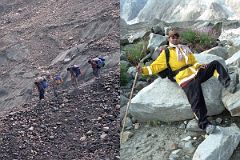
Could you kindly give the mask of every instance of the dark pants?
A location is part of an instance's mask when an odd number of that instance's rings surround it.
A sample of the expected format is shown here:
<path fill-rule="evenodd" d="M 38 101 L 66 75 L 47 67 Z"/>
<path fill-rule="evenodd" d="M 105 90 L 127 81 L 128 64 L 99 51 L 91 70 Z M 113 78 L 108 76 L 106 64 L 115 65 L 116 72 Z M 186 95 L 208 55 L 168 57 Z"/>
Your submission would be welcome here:
<path fill-rule="evenodd" d="M 99 77 L 100 72 L 100 68 L 96 67 L 97 68 L 93 68 L 93 74 L 95 77 Z"/>
<path fill-rule="evenodd" d="M 220 74 L 219 75 L 218 79 L 223 86 L 226 87 L 229 85 L 230 79 L 230 78 L 227 72 L 223 66 L 217 61 L 211 61 L 213 62 L 209 63 L 205 69 L 200 69 L 198 73 L 195 78 L 191 81 L 184 87 L 183 88 L 184 91 L 187 96 L 188 100 L 191 105 L 192 111 L 193 111 L 195 116 L 198 121 L 198 127 L 204 130 L 209 123 L 210 125 L 210 123 L 207 118 L 207 109 L 204 98 L 202 90 L 201 83 L 205 82 L 206 81 L 213 76 L 214 70 L 218 70 L 216 71 Z"/>
<path fill-rule="evenodd" d="M 40 100 L 45 98 L 44 97 L 45 90 L 41 88 L 40 90 L 39 88 L 39 98 Z"/>

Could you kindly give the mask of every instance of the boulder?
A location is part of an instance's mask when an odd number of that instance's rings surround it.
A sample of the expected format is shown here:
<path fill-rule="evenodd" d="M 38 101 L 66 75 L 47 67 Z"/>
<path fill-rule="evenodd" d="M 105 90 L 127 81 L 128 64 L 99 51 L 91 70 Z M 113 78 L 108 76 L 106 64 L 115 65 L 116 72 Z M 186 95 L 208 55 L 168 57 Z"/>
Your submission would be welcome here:
<path fill-rule="evenodd" d="M 136 73 L 136 67 L 129 67 L 128 72 L 127 70 L 128 75 L 132 78 L 134 78 Z"/>
<path fill-rule="evenodd" d="M 232 65 L 236 64 L 239 65 L 240 55 L 240 49 L 239 51 L 235 53 L 232 57 L 228 58 L 225 62 L 226 62 L 226 65 Z"/>
<path fill-rule="evenodd" d="M 228 57 L 228 53 L 226 48 L 219 46 L 217 46 L 215 47 L 203 52 L 200 53 L 203 54 L 212 54 L 220 57 L 224 59 L 227 59 Z"/>
<path fill-rule="evenodd" d="M 227 127 L 225 128 L 221 127 L 217 127 L 217 129 L 216 133 L 210 134 L 198 147 L 195 152 L 193 156 L 193 160 L 226 160 L 230 159 L 231 155 L 238 145 L 240 140 L 240 130 L 234 123 L 231 127 Z"/>
<path fill-rule="evenodd" d="M 128 98 L 123 95 L 120 95 L 120 105 L 121 107 L 127 104 L 128 102 Z"/>
<path fill-rule="evenodd" d="M 198 132 L 202 132 L 203 130 L 198 127 L 198 125 L 197 120 L 193 119 L 194 120 L 190 120 L 187 125 L 186 130 L 191 131 Z"/>
<path fill-rule="evenodd" d="M 149 37 L 151 38 L 149 38 L 149 42 L 147 48 L 147 49 L 152 50 L 153 50 L 157 47 L 161 45 L 166 41 L 167 41 L 167 37 L 160 35 L 152 33 L 151 33 Z"/>
<path fill-rule="evenodd" d="M 230 112 L 231 116 L 240 116 L 240 103 L 239 99 L 240 95 L 240 91 L 238 88 L 238 91 L 233 94 L 232 94 L 225 90 L 223 90 L 222 96 L 222 100 L 224 105 L 226 109 Z"/>

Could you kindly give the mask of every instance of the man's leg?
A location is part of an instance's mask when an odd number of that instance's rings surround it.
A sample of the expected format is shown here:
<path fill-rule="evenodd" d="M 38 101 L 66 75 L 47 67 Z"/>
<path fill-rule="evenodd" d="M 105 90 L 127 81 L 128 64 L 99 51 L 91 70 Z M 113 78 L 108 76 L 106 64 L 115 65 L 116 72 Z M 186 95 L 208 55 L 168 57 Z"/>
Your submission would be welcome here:
<path fill-rule="evenodd" d="M 55 83 L 53 87 L 54 96 L 57 97 L 58 96 L 57 91 L 57 84 Z"/>
<path fill-rule="evenodd" d="M 218 79 L 223 86 L 226 87 L 229 85 L 230 79 L 229 75 L 225 69 L 220 62 L 219 62 L 215 60 L 210 63 L 209 63 L 205 69 L 200 69 L 199 74 L 198 72 L 201 83 L 205 82 L 207 80 L 213 76 L 215 69 L 219 74 L 219 75 Z"/>
<path fill-rule="evenodd" d="M 40 89 L 39 94 L 39 96 L 40 100 L 44 99 L 44 91 L 45 93 L 44 89 Z"/>
<path fill-rule="evenodd" d="M 199 128 L 203 129 L 204 131 L 207 126 L 207 125 L 212 124 L 208 121 L 207 116 L 207 110 L 203 94 L 201 86 L 201 83 L 200 83 L 198 78 L 192 80 L 187 86 L 183 87 L 183 89 L 186 95 L 191 106 L 191 108 L 194 114 L 196 119 L 198 120 L 198 124 Z"/>
<path fill-rule="evenodd" d="M 239 75 L 237 74 L 233 74 L 231 78 L 225 69 L 221 64 L 221 63 L 217 61 L 212 61 L 214 62 L 209 63 L 205 69 L 200 69 L 198 73 L 198 75 L 202 84 L 204 82 L 207 80 L 212 77 L 213 74 L 216 69 L 219 74 L 218 79 L 225 89 L 226 88 L 230 93 L 234 93 L 236 91 L 236 87 L 239 82 Z"/>

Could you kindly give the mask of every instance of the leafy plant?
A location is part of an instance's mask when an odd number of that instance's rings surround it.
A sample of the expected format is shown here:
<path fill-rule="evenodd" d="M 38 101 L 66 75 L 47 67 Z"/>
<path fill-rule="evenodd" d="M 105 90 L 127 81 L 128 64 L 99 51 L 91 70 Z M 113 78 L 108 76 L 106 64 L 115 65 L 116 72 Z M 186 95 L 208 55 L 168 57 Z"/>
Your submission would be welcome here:
<path fill-rule="evenodd" d="M 131 64 L 136 65 L 138 64 L 141 59 L 145 56 L 144 48 L 145 48 L 144 42 L 137 42 L 139 43 L 129 45 L 124 47 L 123 50 L 126 52 L 128 60 Z"/>
<path fill-rule="evenodd" d="M 187 31 L 181 33 L 181 37 L 183 42 L 190 44 L 192 44 L 193 48 L 198 51 L 200 52 L 210 48 L 213 44 L 214 42 L 214 38 L 213 38 L 206 33 L 199 32 L 191 30 L 187 30 Z"/>
<path fill-rule="evenodd" d="M 157 120 L 149 120 L 151 121 L 147 121 L 147 124 L 154 127 L 159 126 L 161 123 L 161 121 Z"/>

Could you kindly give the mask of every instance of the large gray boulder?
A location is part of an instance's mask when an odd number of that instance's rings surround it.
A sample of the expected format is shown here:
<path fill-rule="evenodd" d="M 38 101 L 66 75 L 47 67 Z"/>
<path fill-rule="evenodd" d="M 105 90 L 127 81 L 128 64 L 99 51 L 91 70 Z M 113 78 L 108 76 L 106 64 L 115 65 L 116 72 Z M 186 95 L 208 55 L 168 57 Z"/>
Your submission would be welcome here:
<path fill-rule="evenodd" d="M 240 116 L 240 103 L 239 99 L 240 95 L 240 91 L 239 90 L 233 94 L 229 93 L 228 91 L 224 90 L 222 96 L 222 100 L 224 105 L 226 109 L 230 112 L 231 116 Z"/>
<path fill-rule="evenodd" d="M 238 35 L 238 37 L 231 39 L 231 41 L 233 45 L 233 46 L 238 47 L 240 47 L 240 37 Z"/>
<path fill-rule="evenodd" d="M 169 122 L 170 121 L 176 121 L 190 119 L 194 117 L 189 103 L 185 94 L 181 88 L 177 84 L 172 82 L 167 79 L 158 78 L 152 83 L 148 86 L 144 88 L 133 98 L 131 102 L 130 113 L 137 119 L 142 122 L 150 120 L 157 120 Z M 202 84 L 203 92 L 208 110 L 208 115 L 216 115 L 221 113 L 225 109 L 221 100 L 221 93 L 222 87 L 216 78 L 212 78 L 206 82 Z M 218 60 L 224 64 L 224 60 L 218 56 L 212 55 L 196 55 L 196 57 L 200 63 L 208 63 L 214 60 Z"/>
<path fill-rule="evenodd" d="M 157 47 L 161 45 L 166 41 L 167 41 L 167 37 L 160 35 L 152 33 L 151 33 L 149 37 L 150 37 L 148 47 L 147 45 L 147 49 L 153 50 Z"/>
<path fill-rule="evenodd" d="M 132 100 L 130 109 L 130 113 L 137 119 L 142 122 L 150 120 L 158 120 L 167 122 L 172 121 L 176 121 L 190 119 L 194 117 L 192 113 L 190 105 L 185 94 L 181 88 L 177 84 L 172 82 L 167 79 L 158 78 L 151 84 L 140 91 Z M 208 115 L 214 115 L 219 114 L 225 109 L 220 99 L 221 87 L 219 83 L 216 79 L 212 79 L 203 84 L 203 91 L 206 102 L 208 109 Z"/>
<path fill-rule="evenodd" d="M 231 155 L 238 145 L 240 140 L 240 129 L 234 124 L 230 127 L 225 127 L 227 128 L 219 127 L 217 128 L 217 132 L 208 136 L 198 147 L 195 152 L 193 156 L 193 160 L 226 160 L 230 159 Z"/>
<path fill-rule="evenodd" d="M 230 58 L 228 56 L 228 54 L 227 49 L 223 47 L 219 46 L 217 46 L 215 47 L 203 52 L 200 53 L 203 54 L 211 54 L 216 55 L 224 59 Z"/>
<path fill-rule="evenodd" d="M 233 64 L 239 65 L 240 61 L 239 63 L 240 57 L 240 49 L 239 51 L 235 53 L 232 57 L 228 58 L 225 62 L 226 62 L 226 65 L 235 65 Z"/>

